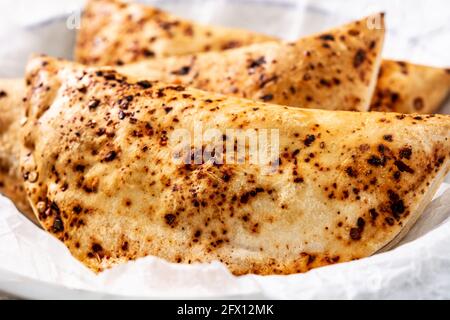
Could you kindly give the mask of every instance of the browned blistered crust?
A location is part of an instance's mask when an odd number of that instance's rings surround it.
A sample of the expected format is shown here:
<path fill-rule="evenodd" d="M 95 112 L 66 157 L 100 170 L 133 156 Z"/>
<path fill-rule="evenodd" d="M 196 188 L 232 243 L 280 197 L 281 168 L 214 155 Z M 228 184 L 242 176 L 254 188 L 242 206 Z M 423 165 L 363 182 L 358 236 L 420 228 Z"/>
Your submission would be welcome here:
<path fill-rule="evenodd" d="M 303 38 L 293 43 L 268 42 L 221 52 L 212 52 L 181 56 L 176 56 L 163 59 L 151 59 L 118 68 L 119 72 L 135 77 L 186 85 L 208 91 L 221 93 L 229 95 L 296 107 L 336 110 L 367 111 L 375 85 L 381 59 L 384 35 L 384 27 L 377 29 L 368 28 L 369 17 L 313 36 Z"/>
<path fill-rule="evenodd" d="M 221 261 L 235 274 L 286 274 L 306 271 L 312 268 L 366 257 L 388 244 L 419 212 L 449 168 L 450 144 L 450 117 L 443 115 L 418 116 L 389 113 L 355 113 L 283 107 L 209 93 L 177 85 L 129 79 L 109 69 L 89 68 L 40 56 L 29 63 L 27 74 L 28 91 L 27 110 L 28 120 L 25 130 L 25 152 L 21 162 L 27 192 L 42 226 L 66 244 L 74 256 L 96 272 L 118 263 L 153 254 L 172 262 L 187 263 Z M 170 161 L 169 135 L 177 128 L 192 130 L 194 121 L 203 121 L 205 128 L 278 128 L 280 132 L 280 166 L 274 175 L 261 175 L 259 166 L 247 164 L 234 165 L 226 164 L 177 165 Z"/>
<path fill-rule="evenodd" d="M 12 200 L 19 210 L 26 214 L 30 218 L 36 221 L 33 213 L 28 203 L 19 170 L 20 142 L 20 121 L 23 116 L 23 110 L 22 101 L 25 89 L 23 79 L 0 79 L 0 192 Z"/>
<path fill-rule="evenodd" d="M 120 65 L 154 57 L 163 57 L 209 51 L 224 50 L 274 39 L 271 37 L 244 30 L 212 26 L 201 25 L 172 15 L 155 8 L 135 3 L 127 3 L 117 0 L 89 0 L 86 5 L 81 23 L 81 28 L 78 34 L 75 56 L 76 60 L 82 63 L 92 65 Z"/>
<path fill-rule="evenodd" d="M 404 113 L 419 113 L 428 114 L 436 112 L 448 96 L 450 91 L 450 71 L 446 69 L 432 67 L 397 61 L 386 60 L 382 63 L 378 79 L 377 84 L 370 108 L 371 111 L 397 112 Z"/>
<path fill-rule="evenodd" d="M 88 1 L 79 36 L 76 51 L 76 58 L 82 63 L 96 65 L 119 65 L 161 57 L 176 56 L 241 47 L 252 44 L 279 40 L 272 37 L 240 31 L 243 37 L 247 37 L 244 41 L 231 39 L 236 36 L 235 30 L 197 25 L 154 8 L 137 4 L 128 4 L 114 0 Z M 311 70 L 300 69 L 287 71 L 269 62 L 271 74 L 264 73 L 264 69 L 268 67 L 260 55 L 247 64 L 254 67 L 247 70 L 230 66 L 229 61 L 216 64 L 213 59 L 221 61 L 222 55 L 200 56 L 199 62 L 195 62 L 195 73 L 191 66 L 194 62 L 188 57 L 182 57 L 179 63 L 176 58 L 171 60 L 172 67 L 165 60 L 136 66 L 136 68 L 158 80 L 165 78 L 202 89 L 286 105 L 331 109 L 327 99 L 323 100 L 325 93 L 320 93 L 321 101 L 314 101 L 317 97 L 314 93 L 348 80 L 349 76 L 336 75 L 337 70 L 329 70 L 330 62 L 328 54 L 335 58 L 350 48 L 346 55 L 353 54 L 353 65 L 357 66 L 365 60 L 368 50 L 366 44 L 347 47 L 347 35 L 343 34 L 337 37 L 331 32 L 316 36 L 324 43 L 313 43 L 313 48 L 306 48 L 295 57 L 291 57 L 286 52 L 280 53 L 279 61 L 286 66 L 299 67 L 299 62 L 309 60 L 315 68 Z M 399 61 L 383 60 L 381 64 L 381 70 L 371 105 L 371 111 L 430 114 L 437 111 L 450 91 L 450 75 L 447 69 L 416 65 Z M 341 96 L 333 100 L 337 110 L 361 109 L 354 107 L 360 97 L 357 93 L 353 98 L 349 97 L 341 107 Z M 362 27 L 373 26 L 370 21 L 348 31 L 348 36 L 361 38 L 375 34 Z M 221 30 L 219 38 L 214 31 L 208 38 L 203 32 L 185 32 L 186 29 L 198 29 L 203 30 Z M 224 39 L 230 39 L 232 45 L 221 46 Z M 340 69 L 348 73 L 350 64 L 346 63 Z M 215 42 L 216 46 L 204 46 L 205 41 Z M 285 75 L 294 73 L 294 81 Z M 279 81 L 280 74 L 288 81 Z M 329 97 L 333 96 L 333 90 L 328 90 Z M 304 54 L 308 56 L 311 52 L 316 53 L 307 59 Z M 266 91 L 278 91 L 278 95 Z M 159 70 L 152 73 L 149 68 Z M 360 66 L 359 71 L 368 69 Z M 269 84 L 271 88 L 261 89 Z M 250 77 L 253 82 L 245 82 Z M 158 34 L 155 38 L 148 35 Z M 208 83 L 212 74 L 212 83 Z M 297 94 L 298 86 L 302 87 Z M 215 75 L 212 70 L 219 71 Z M 352 92 L 360 92 L 361 88 Z M 380 44 L 376 50 L 381 50 Z M 346 90 L 345 85 L 340 90 Z"/>

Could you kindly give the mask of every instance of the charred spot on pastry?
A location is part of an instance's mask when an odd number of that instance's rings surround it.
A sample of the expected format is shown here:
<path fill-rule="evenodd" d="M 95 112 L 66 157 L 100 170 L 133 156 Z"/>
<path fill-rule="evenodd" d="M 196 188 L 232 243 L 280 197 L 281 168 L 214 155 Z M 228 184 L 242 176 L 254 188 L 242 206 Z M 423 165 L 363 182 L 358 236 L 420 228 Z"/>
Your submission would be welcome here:
<path fill-rule="evenodd" d="M 360 216 L 357 220 L 357 227 L 361 229 L 363 229 L 365 225 L 365 220 L 361 217 Z"/>
<path fill-rule="evenodd" d="M 171 112 L 173 109 L 172 107 L 164 107 L 164 109 L 166 113 L 166 114 Z"/>
<path fill-rule="evenodd" d="M 403 162 L 404 161 L 399 160 L 395 160 L 394 164 L 398 169 L 401 172 L 405 172 L 413 174 L 415 171 Z"/>
<path fill-rule="evenodd" d="M 98 99 L 95 99 L 91 100 L 88 104 L 88 108 L 91 110 L 93 110 L 97 108 L 100 104 L 100 100 Z"/>
<path fill-rule="evenodd" d="M 118 114 L 118 118 L 121 120 L 123 120 L 126 116 L 127 115 L 123 110 L 119 110 Z"/>
<path fill-rule="evenodd" d="M 400 159 L 404 158 L 410 160 L 411 158 L 412 152 L 412 148 L 410 147 L 404 147 L 400 149 L 399 154 Z"/>
<path fill-rule="evenodd" d="M 166 214 L 164 217 L 166 224 L 170 226 L 170 227 L 174 227 L 175 225 L 176 219 L 176 215 L 172 214 Z"/>
<path fill-rule="evenodd" d="M 391 92 L 390 94 L 390 98 L 391 102 L 395 104 L 399 99 L 400 97 L 399 93 L 395 92 Z"/>
<path fill-rule="evenodd" d="M 397 61 L 397 65 L 399 66 L 401 73 L 405 74 L 403 75 L 408 75 L 408 64 L 406 62 L 402 61 Z"/>
<path fill-rule="evenodd" d="M 366 59 L 366 53 L 364 50 L 360 49 L 358 49 L 354 57 L 353 62 L 353 66 L 356 68 L 360 67 L 364 62 Z"/>
<path fill-rule="evenodd" d="M 390 208 L 393 216 L 398 219 L 403 212 L 404 214 L 405 208 L 404 202 L 397 193 L 392 190 L 388 190 L 388 196 L 390 203 Z"/>
<path fill-rule="evenodd" d="M 304 178 L 300 177 L 296 177 L 294 180 L 295 183 L 300 183 L 304 182 Z"/>
<path fill-rule="evenodd" d="M 259 193 L 264 192 L 264 188 L 258 187 L 254 189 L 243 193 L 240 197 L 239 200 L 241 204 L 245 204 L 248 203 L 250 198 L 252 198 L 256 197 Z"/>
<path fill-rule="evenodd" d="M 358 176 L 357 171 L 352 167 L 350 166 L 346 168 L 345 171 L 349 177 L 356 178 Z"/>
<path fill-rule="evenodd" d="M 315 135 L 310 134 L 308 135 L 307 135 L 303 142 L 305 146 L 309 147 L 316 139 Z"/>
<path fill-rule="evenodd" d="M 389 148 L 383 144 L 379 144 L 377 148 L 378 151 L 382 154 L 383 154 L 387 151 L 389 151 Z"/>
<path fill-rule="evenodd" d="M 148 89 L 152 87 L 152 83 L 151 82 L 146 80 L 141 80 L 143 81 L 138 81 L 136 84 L 142 88 L 144 89 Z"/>
<path fill-rule="evenodd" d="M 172 71 L 171 73 L 174 75 L 179 75 L 181 76 L 189 74 L 189 73 L 191 69 L 191 67 L 189 66 L 184 66 L 180 68 L 180 69 Z"/>
<path fill-rule="evenodd" d="M 289 90 L 291 94 L 295 94 L 296 92 L 296 91 L 295 87 L 291 86 L 290 85 Z"/>
<path fill-rule="evenodd" d="M 3 90 L 0 90 L 0 99 L 3 98 L 7 97 L 7 92 Z"/>
<path fill-rule="evenodd" d="M 260 57 L 256 59 L 251 61 L 248 66 L 249 69 L 254 69 L 261 66 L 266 63 L 265 57 L 263 56 Z"/>
<path fill-rule="evenodd" d="M 169 138 L 167 137 L 166 133 L 163 132 L 160 137 L 159 144 L 161 146 L 166 146 L 168 142 Z"/>
<path fill-rule="evenodd" d="M 365 152 L 369 150 L 370 148 L 369 144 L 363 143 L 365 144 L 361 144 L 359 147 L 359 149 L 361 152 Z"/>
<path fill-rule="evenodd" d="M 76 214 L 80 214 L 82 211 L 82 207 L 79 205 L 75 205 L 72 210 L 74 210 L 72 211 Z"/>
<path fill-rule="evenodd" d="M 335 37 L 331 34 L 324 34 L 318 37 L 320 38 L 320 39 L 324 41 L 334 41 L 335 39 Z"/>
<path fill-rule="evenodd" d="M 102 251 L 103 251 L 103 249 L 101 245 L 97 243 L 93 243 L 91 248 L 94 253 L 98 253 Z"/>
<path fill-rule="evenodd" d="M 375 166 L 384 166 L 386 163 L 386 158 L 384 157 L 379 157 L 375 155 L 372 155 L 367 161 L 370 165 Z"/>
<path fill-rule="evenodd" d="M 361 230 L 358 228 L 351 228 L 349 234 L 351 239 L 354 240 L 360 240 L 361 238 Z"/>
<path fill-rule="evenodd" d="M 81 86 L 83 87 L 80 87 L 77 89 L 80 93 L 85 94 L 87 93 L 87 87 L 85 86 Z"/>
<path fill-rule="evenodd" d="M 55 218 L 52 227 L 52 231 L 55 233 L 63 232 L 64 230 L 64 225 L 62 220 L 59 216 Z"/>
<path fill-rule="evenodd" d="M 96 178 L 89 181 L 82 183 L 80 180 L 81 185 L 79 186 L 87 193 L 96 193 L 98 190 L 98 178 Z"/>
<path fill-rule="evenodd" d="M 265 102 L 267 102 L 273 100 L 274 97 L 273 94 L 269 93 L 269 94 L 264 95 L 260 97 L 261 100 Z"/>
<path fill-rule="evenodd" d="M 227 174 L 229 173 L 224 173 L 222 177 L 222 180 L 225 182 L 229 182 L 231 178 L 231 175 Z"/>
<path fill-rule="evenodd" d="M 321 85 L 325 87 L 330 88 L 332 85 L 330 81 L 326 79 L 321 78 L 319 82 L 320 84 Z"/>
<path fill-rule="evenodd" d="M 247 191 L 247 193 L 245 193 L 242 195 L 241 196 L 239 200 L 240 200 L 240 203 L 244 204 L 248 203 L 249 197 L 250 199 L 250 195 Z"/>
<path fill-rule="evenodd" d="M 74 170 L 77 172 L 81 172 L 82 173 L 84 172 L 86 167 L 84 167 L 86 166 L 81 164 L 77 164 L 74 166 Z"/>
<path fill-rule="evenodd" d="M 184 29 L 184 31 L 183 31 L 186 36 L 192 37 L 194 34 L 194 30 L 192 26 L 191 25 L 187 25 Z"/>
<path fill-rule="evenodd" d="M 353 29 L 352 29 L 348 31 L 348 34 L 351 36 L 358 36 L 360 34 L 359 30 Z"/>
<path fill-rule="evenodd" d="M 385 141 L 392 142 L 393 140 L 393 138 L 392 134 L 387 134 L 383 136 L 383 138 Z"/>
<path fill-rule="evenodd" d="M 349 234 L 351 239 L 354 240 L 360 240 L 365 227 L 365 220 L 361 217 L 357 218 L 356 227 L 350 229 L 350 233 Z"/>
<path fill-rule="evenodd" d="M 173 27 L 180 25 L 180 21 L 175 20 L 173 21 L 168 21 L 160 20 L 159 19 L 158 24 L 163 30 L 168 31 Z"/>
<path fill-rule="evenodd" d="M 424 107 L 424 101 L 422 97 L 418 97 L 414 98 L 413 102 L 413 106 L 415 110 L 419 111 L 423 109 Z"/>
<path fill-rule="evenodd" d="M 180 91 L 184 91 L 186 88 L 184 86 L 180 85 L 168 85 L 167 87 L 166 85 L 166 90 L 172 90 L 180 92 Z M 163 88 L 162 90 L 164 90 Z"/>
<path fill-rule="evenodd" d="M 395 220 L 391 217 L 385 217 L 385 221 L 388 225 L 393 226 L 395 222 Z"/>
<path fill-rule="evenodd" d="M 229 41 L 220 47 L 224 50 L 226 50 L 240 47 L 241 46 L 241 42 L 240 42 L 236 40 L 233 40 Z"/>
<path fill-rule="evenodd" d="M 116 159 L 117 155 L 117 152 L 114 150 L 110 150 L 112 151 L 109 151 L 103 159 L 103 161 L 108 162 L 110 162 Z"/>
<path fill-rule="evenodd" d="M 142 54 L 146 57 L 148 58 L 155 57 L 155 52 L 146 48 L 145 47 L 142 51 Z"/>
<path fill-rule="evenodd" d="M 268 83 L 272 82 L 276 82 L 278 80 L 278 76 L 276 75 L 270 76 L 272 77 L 266 77 L 263 73 L 260 77 L 259 82 L 259 88 L 264 88 Z"/>
<path fill-rule="evenodd" d="M 104 77 L 105 80 L 109 81 L 113 81 L 117 80 L 116 78 L 116 74 L 114 72 L 102 73 L 104 72 L 101 72 L 97 73 L 97 75 L 100 74 Z"/>
<path fill-rule="evenodd" d="M 307 265 L 311 265 L 316 259 L 316 256 L 311 254 L 308 255 Z"/>
<path fill-rule="evenodd" d="M 370 216 L 372 220 L 376 220 L 379 214 L 378 213 L 375 208 L 371 208 L 369 211 Z"/>

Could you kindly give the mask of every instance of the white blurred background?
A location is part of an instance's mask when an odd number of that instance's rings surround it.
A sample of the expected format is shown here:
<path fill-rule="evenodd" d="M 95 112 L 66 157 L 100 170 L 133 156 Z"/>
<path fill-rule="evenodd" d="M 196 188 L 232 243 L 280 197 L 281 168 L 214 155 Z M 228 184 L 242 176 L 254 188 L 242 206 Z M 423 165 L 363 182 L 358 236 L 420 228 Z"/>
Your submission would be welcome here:
<path fill-rule="evenodd" d="M 145 1 L 141 1 L 166 9 L 183 17 L 206 23 L 246 28 L 292 40 L 304 35 L 321 31 L 381 10 L 387 13 L 387 35 L 384 57 L 409 60 L 413 62 L 446 67 L 450 67 L 450 1 L 446 0 L 149 0 Z M 83 4 L 84 0 L 0 0 L 0 7 L 0 68 L 0 76 L 20 76 L 26 59 L 32 51 L 70 58 L 75 36 L 75 30 L 68 30 L 65 24 L 68 15 L 79 12 Z"/>

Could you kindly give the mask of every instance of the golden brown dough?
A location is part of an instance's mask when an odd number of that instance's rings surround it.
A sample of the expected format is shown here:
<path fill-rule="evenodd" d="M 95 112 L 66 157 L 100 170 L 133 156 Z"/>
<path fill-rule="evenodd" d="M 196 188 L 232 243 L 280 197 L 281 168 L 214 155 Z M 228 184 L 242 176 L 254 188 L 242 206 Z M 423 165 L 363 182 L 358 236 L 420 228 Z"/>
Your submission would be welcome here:
<path fill-rule="evenodd" d="M 232 45 L 224 46 L 234 48 L 251 44 L 278 40 L 269 36 L 239 31 L 246 40 L 235 41 L 236 31 L 224 28 L 202 26 L 182 19 L 148 6 L 127 3 L 117 0 L 90 0 L 86 8 L 76 48 L 76 59 L 82 63 L 97 65 L 110 65 L 128 63 L 159 57 L 176 56 L 223 49 L 222 41 L 231 41 Z M 448 70 L 383 59 L 381 73 L 371 105 L 371 110 L 410 113 L 433 113 L 439 109 L 449 90 Z M 218 84 L 207 84 L 194 81 L 190 84 L 206 90 L 225 92 L 235 91 L 237 86 L 226 88 L 224 84 L 230 84 L 231 79 Z M 205 37 L 205 32 L 196 32 L 186 35 L 184 29 L 219 30 L 217 34 L 213 31 L 211 37 Z M 275 99 L 271 102 L 287 105 L 297 105 L 288 99 Z M 163 61 L 160 69 L 155 61 L 147 66 L 156 66 L 158 70 L 167 67 Z M 254 88 L 249 94 L 246 86 L 243 91 L 250 97 L 254 97 Z M 156 41 L 149 41 L 149 34 L 158 36 Z M 204 46 L 205 41 L 216 44 L 211 46 Z M 310 103 L 304 100 L 302 107 L 307 107 Z M 263 78 L 252 85 L 269 80 Z M 162 31 L 161 26 L 169 26 L 168 30 Z M 213 69 L 223 68 L 223 62 Z M 304 91 L 309 91 L 308 86 L 302 86 Z M 189 81 L 189 76 L 180 80 Z M 245 79 L 245 72 L 239 76 Z M 214 79 L 222 78 L 215 74 Z M 303 60 L 303 55 L 296 58 Z M 282 88 L 287 91 L 290 86 Z M 148 50 L 155 53 L 149 55 Z M 291 63 L 297 66 L 297 61 Z M 148 71 L 143 64 L 144 71 Z M 222 57 L 216 56 L 219 61 Z"/>
<path fill-rule="evenodd" d="M 116 0 L 89 0 L 85 8 L 77 41 L 75 56 L 77 61 L 91 65 L 112 65 L 135 62 L 143 59 L 187 54 L 206 51 L 223 50 L 243 46 L 248 44 L 266 41 L 275 38 L 244 30 L 212 26 L 201 25 L 172 15 L 155 8 L 144 5 Z"/>
<path fill-rule="evenodd" d="M 367 18 L 312 36 L 303 38 L 294 43 L 268 42 L 226 51 L 205 53 L 160 59 L 150 59 L 118 68 L 119 72 L 143 79 L 163 81 L 169 83 L 178 83 L 208 91 L 279 104 L 298 107 L 337 110 L 367 111 L 376 82 L 380 63 L 384 36 L 384 27 L 380 29 L 369 29 Z"/>
<path fill-rule="evenodd" d="M 22 99 L 24 95 L 25 87 L 22 79 L 0 79 L 0 192 L 11 199 L 17 207 L 17 208 L 35 221 L 34 215 L 27 201 L 19 169 L 20 144 L 20 120 L 24 117 L 23 112 Z"/>
<path fill-rule="evenodd" d="M 447 97 L 450 91 L 450 69 L 444 69 L 420 65 L 399 61 L 384 60 L 381 67 L 375 91 L 370 108 L 371 111 L 397 112 L 404 113 L 419 113 L 428 114 L 437 112 Z"/>
<path fill-rule="evenodd" d="M 74 256 L 96 272 L 118 263 L 152 254 L 174 262 L 185 263 L 223 261 L 234 274 L 284 274 L 307 271 L 312 268 L 369 256 L 399 238 L 419 216 L 448 171 L 450 162 L 450 117 L 443 115 L 404 115 L 392 113 L 332 111 L 283 107 L 205 92 L 177 85 L 127 79 L 111 69 L 90 68 L 45 57 L 32 59 L 27 68 L 27 109 L 29 117 L 25 129 L 25 146 L 21 163 L 32 205 L 43 227 L 66 244 Z M 191 133 L 197 121 L 202 121 L 205 129 L 279 129 L 280 166 L 272 175 L 262 175 L 260 166 L 253 164 L 207 163 L 185 165 L 172 162 L 171 134 L 178 128 Z"/>

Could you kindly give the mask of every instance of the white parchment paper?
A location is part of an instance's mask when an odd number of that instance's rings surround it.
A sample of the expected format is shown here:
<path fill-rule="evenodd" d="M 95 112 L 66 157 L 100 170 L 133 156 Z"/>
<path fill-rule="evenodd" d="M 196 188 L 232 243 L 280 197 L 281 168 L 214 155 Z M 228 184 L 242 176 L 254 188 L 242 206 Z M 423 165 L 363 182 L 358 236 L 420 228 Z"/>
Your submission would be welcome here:
<path fill-rule="evenodd" d="M 450 185 L 443 184 L 420 220 L 402 242 L 394 250 L 357 261 L 316 269 L 304 274 L 262 277 L 253 275 L 234 277 L 219 262 L 206 265 L 185 265 L 171 264 L 154 257 L 148 257 L 116 267 L 99 275 L 94 274 L 73 258 L 63 244 L 34 225 L 19 213 L 9 200 L 0 195 L 0 294 L 31 298 L 266 298 L 330 298 L 334 299 L 351 298 L 450 298 Z M 434 0 L 432 6 L 421 0 L 409 1 L 406 9 L 404 1 L 318 0 L 242 0 L 195 0 L 187 1 L 169 0 L 159 1 L 146 1 L 188 18 L 203 22 L 246 28 L 292 40 L 304 35 L 321 31 L 380 10 L 387 11 L 388 34 L 385 46 L 385 56 L 438 66 L 450 66 L 450 9 L 448 1 Z M 67 15 L 77 14 L 82 2 L 78 0 L 63 1 L 49 0 L 34 1 L 16 0 L 3 0 L 0 6 L 0 77 L 21 77 L 29 53 L 40 52 L 71 59 L 76 31 L 66 27 Z M 448 113 L 450 106 L 448 102 L 441 112 Z"/>

